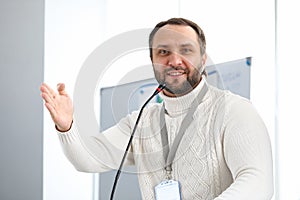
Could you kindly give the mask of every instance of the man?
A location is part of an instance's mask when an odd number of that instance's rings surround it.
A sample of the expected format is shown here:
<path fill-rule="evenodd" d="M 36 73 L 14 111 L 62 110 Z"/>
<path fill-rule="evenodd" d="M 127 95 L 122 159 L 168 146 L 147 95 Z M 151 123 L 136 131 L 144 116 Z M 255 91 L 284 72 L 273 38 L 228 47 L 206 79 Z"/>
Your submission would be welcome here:
<path fill-rule="evenodd" d="M 268 200 L 273 196 L 272 157 L 270 143 L 267 131 L 263 122 L 249 101 L 227 91 L 222 91 L 207 84 L 205 73 L 205 64 L 207 57 L 205 35 L 198 25 L 186 19 L 180 18 L 173 18 L 157 24 L 149 36 L 150 55 L 157 82 L 167 84 L 161 95 L 164 103 L 151 105 L 145 109 L 135 136 L 130 147 L 130 154 L 126 159 L 126 165 L 136 165 L 138 172 L 138 178 L 143 199 L 162 199 L 161 192 L 165 192 L 165 195 L 170 196 L 178 192 L 182 199 L 248 200 Z M 76 118 L 73 123 L 73 110 L 72 103 L 62 84 L 58 85 L 58 94 L 44 83 L 41 87 L 42 96 L 56 126 L 65 153 L 68 158 L 78 170 L 89 172 L 103 172 L 119 166 L 121 159 L 121 150 L 125 149 L 130 134 L 137 116 L 135 112 L 122 119 L 118 124 L 99 135 L 91 138 L 99 147 L 97 151 L 91 152 L 82 144 L 76 128 Z M 160 190 L 166 178 L 179 185 L 175 192 Z M 98 160 L 96 155 L 101 155 L 101 160 Z"/>

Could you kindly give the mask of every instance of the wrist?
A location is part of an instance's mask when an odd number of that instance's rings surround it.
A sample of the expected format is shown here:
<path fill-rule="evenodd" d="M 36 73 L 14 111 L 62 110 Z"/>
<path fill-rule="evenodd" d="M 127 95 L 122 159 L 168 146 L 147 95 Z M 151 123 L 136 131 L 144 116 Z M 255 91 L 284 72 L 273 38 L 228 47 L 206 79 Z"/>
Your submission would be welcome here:
<path fill-rule="evenodd" d="M 55 127 L 57 131 L 62 132 L 68 132 L 72 127 L 73 121 L 72 119 L 70 126 L 66 128 L 61 127 L 55 124 Z"/>

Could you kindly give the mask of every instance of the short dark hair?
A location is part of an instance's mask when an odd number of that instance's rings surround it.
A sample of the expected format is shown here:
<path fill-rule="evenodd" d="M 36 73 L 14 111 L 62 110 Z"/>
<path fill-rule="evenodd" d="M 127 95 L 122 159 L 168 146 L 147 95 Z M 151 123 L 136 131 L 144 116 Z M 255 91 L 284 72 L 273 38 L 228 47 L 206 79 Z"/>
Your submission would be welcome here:
<path fill-rule="evenodd" d="M 169 20 L 163 21 L 158 23 L 151 32 L 149 36 L 149 45 L 150 55 L 151 61 L 153 56 L 152 52 L 153 48 L 152 47 L 153 43 L 153 39 L 157 31 L 162 27 L 169 24 L 170 25 L 179 25 L 190 26 L 197 33 L 198 37 L 198 41 L 200 45 L 200 49 L 201 55 L 205 55 L 204 54 L 206 51 L 206 41 L 204 33 L 202 29 L 195 23 L 187 19 L 181 18 L 170 18 Z"/>

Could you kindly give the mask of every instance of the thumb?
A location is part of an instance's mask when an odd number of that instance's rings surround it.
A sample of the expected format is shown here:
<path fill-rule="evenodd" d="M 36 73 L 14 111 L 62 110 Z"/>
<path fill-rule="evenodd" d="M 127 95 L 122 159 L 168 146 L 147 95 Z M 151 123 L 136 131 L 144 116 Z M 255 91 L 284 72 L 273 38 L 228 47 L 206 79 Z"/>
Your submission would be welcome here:
<path fill-rule="evenodd" d="M 66 94 L 65 88 L 65 84 L 63 83 L 58 83 L 57 86 L 57 90 L 60 95 L 62 95 Z"/>

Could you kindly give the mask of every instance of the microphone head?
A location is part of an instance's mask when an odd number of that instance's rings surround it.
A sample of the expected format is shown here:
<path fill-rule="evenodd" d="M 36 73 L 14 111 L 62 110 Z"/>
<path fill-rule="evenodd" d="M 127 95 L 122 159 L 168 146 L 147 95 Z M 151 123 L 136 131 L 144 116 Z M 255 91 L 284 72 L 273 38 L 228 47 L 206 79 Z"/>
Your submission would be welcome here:
<path fill-rule="evenodd" d="M 162 91 L 166 86 L 166 85 L 167 84 L 163 83 L 159 85 L 156 89 L 154 93 L 154 95 L 155 95 Z"/>
<path fill-rule="evenodd" d="M 159 90 L 163 90 L 166 86 L 166 83 L 162 83 L 157 87 L 161 89 Z"/>

